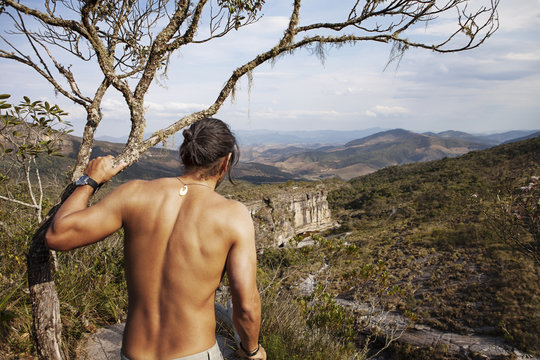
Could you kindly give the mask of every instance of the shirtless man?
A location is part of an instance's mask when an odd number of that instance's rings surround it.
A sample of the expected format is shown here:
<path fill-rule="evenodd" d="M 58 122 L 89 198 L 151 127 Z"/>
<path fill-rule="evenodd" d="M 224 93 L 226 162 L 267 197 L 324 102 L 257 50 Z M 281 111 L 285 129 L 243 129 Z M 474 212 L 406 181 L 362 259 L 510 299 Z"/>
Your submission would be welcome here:
<path fill-rule="evenodd" d="M 177 178 L 163 178 L 151 181 L 134 181 L 121 185 L 95 205 L 88 207 L 88 202 L 98 184 L 108 181 L 125 166 L 121 165 L 113 167 L 113 156 L 101 157 L 90 161 L 76 189 L 57 212 L 46 235 L 46 242 L 51 249 L 68 250 L 98 242 L 123 227 L 125 232 L 125 269 L 128 292 L 128 313 L 122 344 L 122 359 L 223 359 L 214 337 L 216 324 L 214 309 L 215 292 L 226 270 L 229 279 L 233 305 L 233 320 L 241 340 L 241 349 L 236 353 L 241 357 L 251 359 L 266 359 L 265 350 L 258 343 L 260 324 L 260 299 L 256 284 L 256 254 L 253 225 L 248 210 L 241 203 L 221 197 L 214 190 L 237 162 L 238 148 L 234 137 L 225 123 L 216 119 L 203 119 L 184 131 L 184 142 L 179 150 L 186 174 Z"/>

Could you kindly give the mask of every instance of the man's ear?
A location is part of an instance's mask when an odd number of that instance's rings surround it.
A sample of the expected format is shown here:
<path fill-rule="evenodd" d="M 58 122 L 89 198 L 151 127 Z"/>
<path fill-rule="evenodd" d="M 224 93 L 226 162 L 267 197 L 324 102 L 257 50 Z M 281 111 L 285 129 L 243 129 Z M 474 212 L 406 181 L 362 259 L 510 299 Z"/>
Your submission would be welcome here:
<path fill-rule="evenodd" d="M 232 153 L 230 153 L 225 157 L 224 157 L 222 162 L 220 166 L 220 173 L 222 174 L 226 173 L 230 164 L 230 160 L 232 155 Z"/>

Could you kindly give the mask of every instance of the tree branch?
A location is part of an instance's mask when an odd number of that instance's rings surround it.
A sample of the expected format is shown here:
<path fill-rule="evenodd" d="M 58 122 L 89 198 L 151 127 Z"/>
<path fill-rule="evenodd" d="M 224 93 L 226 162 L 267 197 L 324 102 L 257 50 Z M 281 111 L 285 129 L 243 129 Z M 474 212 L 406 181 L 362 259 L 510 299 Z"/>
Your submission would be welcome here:
<path fill-rule="evenodd" d="M 32 61 L 25 57 L 21 57 L 14 54 L 15 53 L 10 53 L 0 49 L 0 57 L 2 58 L 14 60 L 21 63 L 26 65 L 32 68 L 39 74 L 47 80 L 54 88 L 56 90 L 69 99 L 78 104 L 85 106 L 86 104 L 84 101 L 74 96 L 67 91 L 57 82 L 55 78 L 51 76 Z M 12 47 L 13 47 L 4 37 L 0 35 L 0 38 Z"/>
<path fill-rule="evenodd" d="M 1 199 L 15 203 L 21 205 L 32 208 L 36 209 L 38 208 L 37 205 L 32 204 L 21 201 L 0 195 L 0 199 Z"/>
<path fill-rule="evenodd" d="M 31 16 L 41 21 L 46 24 L 56 27 L 61 28 L 65 28 L 70 29 L 76 32 L 85 37 L 89 37 L 86 31 L 77 21 L 69 20 L 65 20 L 60 18 L 45 14 L 39 11 L 21 4 L 13 0 L 3 0 L 4 4 L 10 6 L 18 11 Z"/>

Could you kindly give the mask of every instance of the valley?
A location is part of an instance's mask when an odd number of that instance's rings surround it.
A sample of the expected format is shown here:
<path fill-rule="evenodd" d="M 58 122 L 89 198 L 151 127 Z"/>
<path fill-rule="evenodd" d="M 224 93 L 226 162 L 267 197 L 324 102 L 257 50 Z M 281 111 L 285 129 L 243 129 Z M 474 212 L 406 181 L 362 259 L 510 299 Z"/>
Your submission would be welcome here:
<path fill-rule="evenodd" d="M 538 202 L 540 191 L 540 137 L 499 145 L 482 144 L 460 156 L 457 149 L 469 149 L 470 143 L 412 135 L 405 131 L 392 131 L 314 152 L 310 157 L 300 149 L 273 149 L 264 156 L 287 163 L 287 153 L 303 162 L 329 164 L 328 154 L 369 148 L 378 160 L 364 160 L 374 164 L 368 174 L 347 180 L 335 176 L 309 181 L 299 172 L 292 173 L 273 165 L 252 162 L 240 163 L 237 186 L 225 183 L 218 189 L 223 195 L 243 202 L 250 209 L 256 228 L 259 266 L 258 279 L 263 299 L 263 343 L 274 359 L 286 358 L 286 354 L 298 354 L 298 359 L 368 357 L 382 350 L 378 359 L 497 359 L 532 358 L 540 355 L 538 336 L 540 332 L 540 265 L 526 251 L 538 249 Z M 127 295 L 123 275 L 122 236 L 119 232 L 103 243 L 71 253 L 60 253 L 55 277 L 61 302 L 67 352 L 73 355 L 82 336 L 114 323 L 125 321 Z M 28 238 L 36 224 L 25 209 L 2 201 L 0 205 L 0 241 L 5 254 L 0 263 L 0 301 L 4 321 L 0 354 L 8 359 L 31 353 L 29 306 L 25 291 L 26 273 L 24 260 Z M 179 165 L 175 152 L 155 147 L 112 183 L 104 187 L 96 196 L 102 197 L 119 182 L 136 177 L 150 179 L 159 176 L 176 176 Z M 64 157 L 41 159 L 41 169 L 47 190 L 46 209 L 52 205 L 73 162 L 71 155 L 77 148 L 77 138 L 64 142 Z M 488 353 L 479 346 L 457 346 L 465 339 L 492 339 L 497 353 Z M 93 155 L 117 153 L 121 145 L 97 141 Z M 431 151 L 414 151 L 396 145 L 403 136 Z M 25 199 L 24 187 L 5 180 L 2 189 Z M 429 160 L 434 147 L 454 150 L 440 159 Z M 408 163 L 406 154 L 421 154 L 420 162 Z M 512 237 L 517 234 L 528 250 L 522 251 Z M 221 290 L 226 302 L 227 290 L 225 285 Z M 416 332 L 416 341 L 410 340 L 411 332 Z M 404 323 L 408 332 L 398 331 Z M 400 318 L 400 324 L 386 321 Z M 394 164 L 383 165 L 390 158 Z M 439 340 L 429 340 L 434 333 Z"/>
<path fill-rule="evenodd" d="M 453 131 L 420 134 L 401 129 L 385 130 L 371 129 L 366 131 L 350 132 L 328 132 L 330 142 L 325 144 L 320 143 L 324 137 L 325 132 L 281 133 L 276 134 L 266 131 L 240 132 L 239 139 L 241 150 L 240 162 L 233 174 L 236 178 L 255 184 L 281 183 L 290 180 L 307 180 L 311 181 L 337 177 L 347 180 L 374 172 L 385 167 L 419 162 L 423 162 L 462 155 L 470 151 L 485 149 L 514 139 L 537 135 L 537 131 L 519 131 L 482 136 Z M 143 154 L 139 160 L 118 176 L 118 180 L 145 179 L 168 176 L 178 176 L 181 168 L 177 148 L 182 141 L 177 139 L 168 145 L 154 148 Z M 53 158 L 48 164 L 56 173 L 60 170 L 68 172 L 80 145 L 80 138 L 68 134 L 63 141 L 62 158 Z M 109 154 L 118 154 L 122 148 L 122 143 L 97 140 L 93 149 L 92 156 L 99 156 Z M 353 138 L 364 134 L 370 134 L 360 138 Z"/>

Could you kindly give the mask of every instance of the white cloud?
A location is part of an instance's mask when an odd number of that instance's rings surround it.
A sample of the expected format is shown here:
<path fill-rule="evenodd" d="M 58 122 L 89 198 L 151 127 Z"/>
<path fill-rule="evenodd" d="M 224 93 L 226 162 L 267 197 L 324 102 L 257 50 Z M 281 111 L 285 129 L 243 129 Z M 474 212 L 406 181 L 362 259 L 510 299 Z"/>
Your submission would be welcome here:
<path fill-rule="evenodd" d="M 503 56 L 503 59 L 507 60 L 526 61 L 540 61 L 540 50 L 535 50 L 537 51 L 523 52 L 511 52 Z"/>
<path fill-rule="evenodd" d="M 365 90 L 362 88 L 357 87 L 353 86 L 350 86 L 340 89 L 334 91 L 334 94 L 337 96 L 349 95 L 353 95 L 361 92 Z"/>
<path fill-rule="evenodd" d="M 145 104 L 145 108 L 147 109 L 147 113 L 153 113 L 155 112 L 163 114 L 171 114 L 186 113 L 191 112 L 198 111 L 209 106 L 206 104 L 191 103 L 171 102 L 160 103 L 147 101 Z"/>
<path fill-rule="evenodd" d="M 365 116 L 366 115 L 369 117 L 377 117 L 377 113 L 374 112 L 370 110 L 366 110 L 365 112 Z"/>
<path fill-rule="evenodd" d="M 499 6 L 500 30 L 505 31 L 521 31 L 521 30 L 529 32 L 533 28 L 539 29 L 540 23 L 540 4 L 538 0 L 520 0 L 508 2 L 503 0 Z"/>
<path fill-rule="evenodd" d="M 374 117 L 379 116 L 379 115 L 388 117 L 395 116 L 400 116 L 411 113 L 410 112 L 410 110 L 404 107 L 400 106 L 390 106 L 376 105 L 376 106 L 369 110 L 365 112 L 367 116 Z"/>

